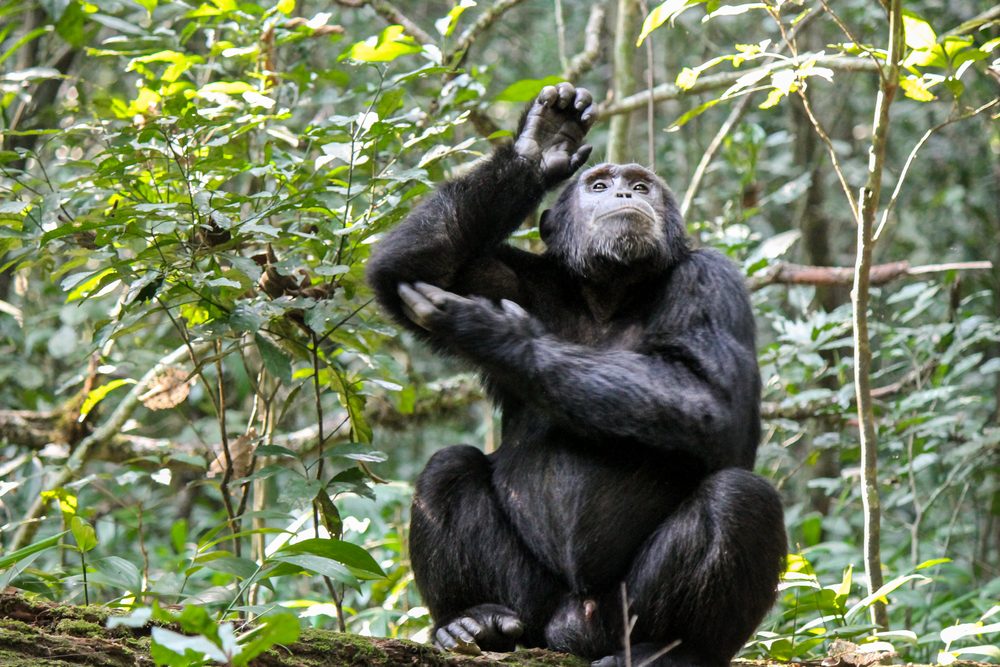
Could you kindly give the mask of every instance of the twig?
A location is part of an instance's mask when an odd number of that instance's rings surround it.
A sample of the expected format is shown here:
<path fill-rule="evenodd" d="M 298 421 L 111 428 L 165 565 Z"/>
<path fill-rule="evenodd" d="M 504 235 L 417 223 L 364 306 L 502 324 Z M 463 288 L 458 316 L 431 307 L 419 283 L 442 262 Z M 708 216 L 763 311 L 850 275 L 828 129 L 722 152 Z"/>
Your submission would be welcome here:
<path fill-rule="evenodd" d="M 560 64 L 564 71 L 568 68 L 568 60 L 566 48 L 565 21 L 562 0 L 554 0 L 554 13 L 558 52 Z"/>
<path fill-rule="evenodd" d="M 680 208 L 681 216 L 686 217 L 695 196 L 707 171 L 719 148 L 734 126 L 742 117 L 752 99 L 751 95 L 745 95 L 738 103 L 734 105 L 729 114 L 708 146 L 692 176 L 692 179 L 685 192 Z"/>
<path fill-rule="evenodd" d="M 498 0 L 490 7 L 478 16 L 477 20 L 462 32 L 454 48 L 447 53 L 444 58 L 444 63 L 452 63 L 456 68 L 462 65 L 469 49 L 481 33 L 485 31 L 505 13 L 525 0 Z"/>
<path fill-rule="evenodd" d="M 681 644 L 683 640 L 677 639 L 668 644 L 658 651 L 648 657 L 637 665 L 635 667 L 647 667 L 655 662 L 659 658 L 668 653 Z"/>
<path fill-rule="evenodd" d="M 966 34 L 978 29 L 986 24 L 1000 19 L 1000 4 L 986 10 L 969 20 L 941 34 L 941 38 Z"/>
<path fill-rule="evenodd" d="M 633 22 L 637 0 L 617 0 L 615 31 L 613 41 L 612 69 L 613 100 L 626 99 L 636 89 L 633 67 L 635 57 Z M 629 137 L 631 126 L 630 114 L 624 113 L 612 117 L 608 129 L 606 161 L 615 163 L 630 162 L 628 152 L 630 147 Z M 648 98 L 630 111 L 644 106 L 650 102 Z"/>
<path fill-rule="evenodd" d="M 601 3 L 597 3 L 592 6 L 585 30 L 584 49 L 572 58 L 562 73 L 562 78 L 567 81 L 573 82 L 591 69 L 599 56 L 601 51 L 601 34 L 605 16 L 605 8 Z"/>
<path fill-rule="evenodd" d="M 654 125 L 655 102 L 651 97 L 647 104 L 647 167 L 654 172 L 656 171 Z M 646 83 L 647 89 L 651 89 L 655 87 L 654 74 L 654 57 L 653 48 L 654 40 L 652 35 L 649 35 L 645 41 L 646 61 Z M 649 11 L 647 4 L 644 0 L 639 0 L 643 15 L 648 15 Z"/>
<path fill-rule="evenodd" d="M 889 216 L 896 203 L 907 174 L 918 152 L 934 133 L 951 124 L 977 115 L 1000 103 L 1000 99 L 994 99 L 989 102 L 973 110 L 958 116 L 951 117 L 928 129 L 914 146 L 910 152 L 898 178 L 895 187 L 888 203 L 883 212 L 879 225 L 873 236 L 874 241 L 878 241 L 888 221 Z"/>

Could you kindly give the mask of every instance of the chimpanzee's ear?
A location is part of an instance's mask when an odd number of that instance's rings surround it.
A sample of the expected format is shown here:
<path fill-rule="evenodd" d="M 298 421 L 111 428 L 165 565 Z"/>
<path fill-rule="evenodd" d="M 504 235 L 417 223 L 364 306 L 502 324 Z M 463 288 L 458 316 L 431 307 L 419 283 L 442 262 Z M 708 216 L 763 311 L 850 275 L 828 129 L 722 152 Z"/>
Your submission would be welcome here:
<path fill-rule="evenodd" d="M 539 222 L 539 229 L 541 238 L 547 245 L 549 238 L 553 232 L 553 222 L 551 218 L 551 209 L 546 209 L 541 214 Z"/>

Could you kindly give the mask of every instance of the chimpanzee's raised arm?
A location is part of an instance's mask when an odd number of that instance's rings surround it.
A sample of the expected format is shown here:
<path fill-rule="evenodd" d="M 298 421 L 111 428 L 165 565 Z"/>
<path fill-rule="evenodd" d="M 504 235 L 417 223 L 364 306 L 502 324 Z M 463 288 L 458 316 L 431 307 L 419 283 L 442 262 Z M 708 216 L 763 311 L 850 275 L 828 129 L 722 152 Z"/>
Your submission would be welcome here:
<path fill-rule="evenodd" d="M 468 174 L 445 183 L 413 210 L 409 216 L 378 243 L 368 264 L 368 278 L 380 303 L 401 323 L 414 328 L 412 322 L 405 316 L 397 291 L 400 283 L 426 282 L 463 294 L 474 290 L 476 271 L 490 275 L 489 283 L 499 288 L 497 296 L 512 296 L 517 287 L 515 273 L 506 271 L 495 254 L 498 247 L 537 206 L 546 190 L 573 174 L 587 159 L 591 148 L 582 142 L 596 115 L 589 92 L 565 82 L 555 87 L 546 87 L 524 114 L 514 143 L 502 147 Z M 471 285 L 455 283 L 458 276 Z"/>

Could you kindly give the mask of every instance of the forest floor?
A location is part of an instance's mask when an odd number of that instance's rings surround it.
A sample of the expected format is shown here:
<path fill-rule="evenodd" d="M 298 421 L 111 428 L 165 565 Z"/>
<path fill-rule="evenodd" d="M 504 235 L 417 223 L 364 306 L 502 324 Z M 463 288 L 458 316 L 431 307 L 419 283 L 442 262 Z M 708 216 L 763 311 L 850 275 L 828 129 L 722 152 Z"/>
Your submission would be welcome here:
<path fill-rule="evenodd" d="M 119 667 L 152 666 L 154 661 L 149 657 L 149 629 L 106 628 L 106 622 L 112 611 L 97 605 L 86 606 L 64 605 L 28 598 L 13 592 L 1 592 L 0 597 L 0 667 L 67 667 L 72 666 Z M 295 644 L 274 648 L 252 661 L 253 667 L 489 667 L 586 667 L 587 661 L 568 655 L 535 649 L 506 653 L 488 653 L 474 657 L 442 652 L 429 646 L 405 640 L 371 638 L 328 630 L 305 630 Z M 737 661 L 738 667 L 768 667 L 781 664 L 756 661 Z M 982 663 L 956 663 L 956 667 L 991 667 Z M 853 667 L 843 662 L 839 667 Z"/>

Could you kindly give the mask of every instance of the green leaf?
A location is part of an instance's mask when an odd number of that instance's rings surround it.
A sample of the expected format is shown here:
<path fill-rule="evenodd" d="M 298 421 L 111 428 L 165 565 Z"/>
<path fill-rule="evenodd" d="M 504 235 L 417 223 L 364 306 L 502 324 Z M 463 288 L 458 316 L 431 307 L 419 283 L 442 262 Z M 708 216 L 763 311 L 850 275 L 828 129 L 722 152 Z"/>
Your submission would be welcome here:
<path fill-rule="evenodd" d="M 140 592 L 142 587 L 142 576 L 137 566 L 131 562 L 123 558 L 115 556 L 110 556 L 96 560 L 91 563 L 95 570 L 90 576 L 90 582 L 95 583 L 109 585 L 125 592 Z"/>
<path fill-rule="evenodd" d="M 64 531 L 40 541 L 27 546 L 0 557 L 0 570 L 8 568 L 20 561 L 32 555 L 49 549 L 58 545 L 60 541 L 69 531 Z"/>
<path fill-rule="evenodd" d="M 265 616 L 256 627 L 244 636 L 244 641 L 241 652 L 232 661 L 232 665 L 239 666 L 246 665 L 253 659 L 272 647 L 278 645 L 292 644 L 299 638 L 300 630 L 300 624 L 296 616 L 289 612 L 282 612 Z"/>
<path fill-rule="evenodd" d="M 343 522 L 339 511 L 331 499 L 327 491 L 323 489 L 317 495 L 314 502 L 319 509 L 321 519 L 324 526 L 332 537 L 338 540 L 342 538 L 343 530 Z"/>
<path fill-rule="evenodd" d="M 404 28 L 400 25 L 389 25 L 378 38 L 373 37 L 353 45 L 347 55 L 351 59 L 362 62 L 387 62 L 392 61 L 402 56 L 421 52 L 421 47 L 410 37 L 404 35 Z"/>
<path fill-rule="evenodd" d="M 229 656 L 207 638 L 202 636 L 188 636 L 163 628 L 154 626 L 151 631 L 151 655 L 158 664 L 168 665 L 172 667 L 183 667 L 206 664 L 202 656 L 206 655 L 215 662 L 225 664 L 229 662 Z"/>
<path fill-rule="evenodd" d="M 459 18 L 465 10 L 476 5 L 475 0 L 461 0 L 457 5 L 450 10 L 446 16 L 434 22 L 436 30 L 444 37 L 448 37 L 453 33 Z"/>
<path fill-rule="evenodd" d="M 675 85 L 682 90 L 689 90 L 697 81 L 699 75 L 699 71 L 686 67 L 681 70 L 676 79 Z"/>
<path fill-rule="evenodd" d="M 698 4 L 702 4 L 705 0 L 667 0 L 650 11 L 644 21 L 638 38 L 636 42 L 636 47 L 641 46 L 644 41 L 650 34 L 664 23 L 670 20 L 671 26 L 676 18 L 688 9 Z"/>
<path fill-rule="evenodd" d="M 710 108 L 723 101 L 722 97 L 709 100 L 695 108 L 688 111 L 683 114 L 668 127 L 667 131 L 672 132 L 677 130 L 692 119 L 700 115 Z"/>
<path fill-rule="evenodd" d="M 916 570 L 920 570 L 936 566 L 941 564 L 948 563 L 952 562 L 952 559 L 944 557 L 942 558 L 938 558 L 927 560 L 921 563 L 914 568 Z"/>
<path fill-rule="evenodd" d="M 556 85 L 564 80 L 559 76 L 554 75 L 539 79 L 522 79 L 509 86 L 499 93 L 495 99 L 497 102 L 527 102 L 535 99 L 540 92 L 545 86 Z"/>
<path fill-rule="evenodd" d="M 291 382 L 291 363 L 289 359 L 282 350 L 258 333 L 255 333 L 254 338 L 262 358 L 265 369 L 273 376 L 280 379 L 287 384 Z"/>
<path fill-rule="evenodd" d="M 905 96 L 911 99 L 922 102 L 934 101 L 936 97 L 929 89 L 926 78 L 909 75 L 901 78 L 899 84 L 904 92 Z"/>
<path fill-rule="evenodd" d="M 937 38 L 935 32 L 931 27 L 927 21 L 914 12 L 907 10 L 903 10 L 903 25 L 905 33 L 905 43 L 909 48 L 919 50 L 932 50 L 937 43 Z"/>
<path fill-rule="evenodd" d="M 78 515 L 73 515 L 70 521 L 70 528 L 76 542 L 78 551 L 85 553 L 95 548 L 98 544 L 94 528 L 86 521 Z"/>
<path fill-rule="evenodd" d="M 845 619 L 849 620 L 879 600 L 885 601 L 885 596 L 910 581 L 931 581 L 929 578 L 918 574 L 911 574 L 895 578 L 861 600 L 849 609 L 845 615 Z"/>
<path fill-rule="evenodd" d="M 241 579 L 248 579 L 254 576 L 258 570 L 257 562 L 244 558 L 240 558 L 223 551 L 214 551 L 200 555 L 194 559 L 193 563 L 205 566 L 214 571 L 234 575 Z"/>
<path fill-rule="evenodd" d="M 117 379 L 100 386 L 88 393 L 81 406 L 80 411 L 80 415 L 78 421 L 82 422 L 88 416 L 92 409 L 112 391 L 122 386 L 130 384 L 136 384 L 134 379 Z"/>
<path fill-rule="evenodd" d="M 743 14 L 754 9 L 766 9 L 767 5 L 764 3 L 748 3 L 740 5 L 724 5 L 706 15 L 701 21 L 706 22 L 712 19 L 722 16 L 734 16 Z"/>
<path fill-rule="evenodd" d="M 362 548 L 351 543 L 340 540 L 331 539 L 311 538 L 283 546 L 274 556 L 283 556 L 293 554 L 308 554 L 332 560 L 358 570 L 383 578 L 385 574 L 371 555 Z"/>
<path fill-rule="evenodd" d="M 188 532 L 188 524 L 187 520 L 182 518 L 176 521 L 171 525 L 170 534 L 170 542 L 177 554 L 184 554 Z"/>

